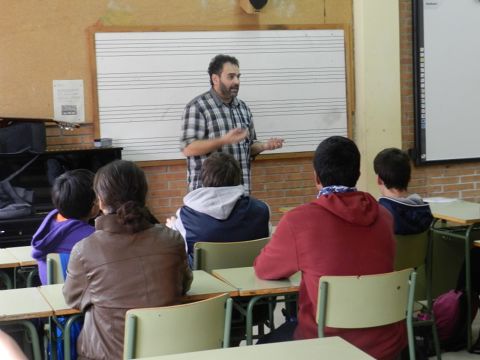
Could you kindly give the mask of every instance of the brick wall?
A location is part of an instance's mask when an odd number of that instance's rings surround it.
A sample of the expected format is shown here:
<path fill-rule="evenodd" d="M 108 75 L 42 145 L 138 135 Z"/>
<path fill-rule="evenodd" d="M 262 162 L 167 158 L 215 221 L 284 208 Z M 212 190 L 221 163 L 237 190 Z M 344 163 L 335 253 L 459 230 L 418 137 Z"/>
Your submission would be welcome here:
<path fill-rule="evenodd" d="M 431 165 L 415 167 L 412 176 L 410 191 L 414 191 L 424 196 L 440 196 L 460 198 L 471 201 L 480 202 L 480 162 L 465 162 L 463 163 L 453 163 L 445 165 Z M 401 85 L 402 121 L 402 145 L 405 150 L 410 149 L 414 147 L 414 100 L 413 89 L 412 40 L 412 0 L 400 0 L 400 37 Z"/>
<path fill-rule="evenodd" d="M 253 190 L 252 195 L 268 203 L 272 213 L 272 221 L 275 225 L 282 215 L 281 208 L 295 206 L 311 200 L 316 194 L 313 178 L 313 170 L 310 157 L 305 158 L 267 160 L 258 158 L 252 165 Z M 148 205 L 156 217 L 161 221 L 174 214 L 177 209 L 182 205 L 186 190 L 186 167 L 183 163 L 179 165 L 165 165 L 144 167 L 149 185 Z M 47 125 L 47 144 L 49 148 L 74 148 L 93 144 L 93 124 L 86 124 L 75 130 L 62 130 L 56 126 Z"/>
<path fill-rule="evenodd" d="M 313 170 L 310 158 L 297 158 L 295 159 L 271 160 L 256 160 L 252 166 L 252 195 L 266 202 L 270 207 L 272 214 L 272 222 L 276 225 L 282 214 L 280 208 L 294 206 L 310 201 L 316 194 L 313 178 Z M 174 214 L 182 202 L 183 197 L 186 193 L 186 165 L 167 165 L 165 166 L 145 167 L 144 169 L 147 175 L 150 189 L 148 205 L 160 221 Z"/>
<path fill-rule="evenodd" d="M 253 163 L 253 195 L 269 204 L 272 211 L 272 219 L 275 225 L 281 216 L 280 207 L 295 206 L 311 200 L 316 194 L 313 179 L 313 172 L 310 158 L 296 158 L 292 159 L 258 160 Z M 424 166 L 414 168 L 410 189 L 424 196 L 441 196 L 456 197 L 473 201 L 480 202 L 480 163 L 476 162 L 442 165 Z M 186 192 L 186 169 L 184 164 L 145 167 L 150 187 L 148 203 L 155 215 L 161 220 L 173 214 L 182 203 L 182 199 Z M 399 0 L 400 8 L 401 83 L 402 119 L 402 141 L 404 150 L 413 148 L 414 142 L 412 42 L 412 23 L 411 0 Z M 93 140 L 93 125 L 87 124 L 73 131 L 62 130 L 50 125 L 47 130 L 48 137 L 47 142 L 50 147 L 74 147 L 84 144 L 91 144 Z"/>

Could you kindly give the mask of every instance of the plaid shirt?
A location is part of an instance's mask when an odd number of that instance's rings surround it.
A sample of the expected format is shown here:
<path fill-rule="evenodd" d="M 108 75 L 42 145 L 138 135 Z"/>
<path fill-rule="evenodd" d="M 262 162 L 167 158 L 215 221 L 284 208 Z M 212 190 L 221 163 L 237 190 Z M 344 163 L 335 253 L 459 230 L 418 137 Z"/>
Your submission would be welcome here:
<path fill-rule="evenodd" d="M 250 110 L 244 102 L 236 98 L 228 105 L 224 104 L 212 88 L 210 90 L 200 95 L 187 104 L 184 112 L 181 142 L 181 150 L 196 140 L 217 138 L 224 135 L 229 131 L 235 128 L 245 128 L 249 130 L 249 136 L 238 144 L 225 145 L 217 151 L 227 152 L 235 157 L 239 162 L 241 166 L 243 174 L 243 184 L 247 192 L 250 192 L 250 154 L 251 146 L 256 140 L 256 135 Z M 200 170 L 203 162 L 210 154 L 187 157 L 187 178 L 190 191 L 202 187 L 200 179 Z"/>

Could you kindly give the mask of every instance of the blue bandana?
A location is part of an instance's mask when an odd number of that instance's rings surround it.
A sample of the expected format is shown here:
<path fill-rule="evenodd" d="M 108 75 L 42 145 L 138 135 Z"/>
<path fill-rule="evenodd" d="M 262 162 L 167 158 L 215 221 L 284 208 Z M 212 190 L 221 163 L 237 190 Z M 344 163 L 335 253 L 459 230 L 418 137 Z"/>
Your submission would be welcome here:
<path fill-rule="evenodd" d="M 350 187 L 338 185 L 333 185 L 322 188 L 318 194 L 317 197 L 318 198 L 321 196 L 327 195 L 335 193 L 342 193 L 353 192 L 357 191 L 356 187 Z"/>

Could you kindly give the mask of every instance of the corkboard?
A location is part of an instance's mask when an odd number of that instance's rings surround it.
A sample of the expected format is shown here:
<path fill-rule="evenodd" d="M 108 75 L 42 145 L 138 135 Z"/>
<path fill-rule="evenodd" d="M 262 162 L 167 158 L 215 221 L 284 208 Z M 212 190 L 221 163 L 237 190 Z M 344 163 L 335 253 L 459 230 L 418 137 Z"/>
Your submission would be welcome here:
<path fill-rule="evenodd" d="M 94 26 L 213 26 L 290 24 L 294 25 L 336 23 L 346 24 L 350 30 L 352 23 L 352 0 L 270 0 L 260 14 L 249 15 L 243 11 L 236 0 L 137 0 L 133 2 L 126 0 L 88 0 L 76 1 L 54 0 L 45 1 L 33 0 L 12 1 L 0 0 L 0 73 L 0 115 L 15 117 L 38 117 L 47 118 L 53 116 L 52 95 L 52 80 L 71 79 L 83 79 L 85 91 L 85 111 L 87 123 L 93 121 L 93 92 L 89 59 L 88 29 Z M 353 90 L 352 82 L 349 89 Z"/>

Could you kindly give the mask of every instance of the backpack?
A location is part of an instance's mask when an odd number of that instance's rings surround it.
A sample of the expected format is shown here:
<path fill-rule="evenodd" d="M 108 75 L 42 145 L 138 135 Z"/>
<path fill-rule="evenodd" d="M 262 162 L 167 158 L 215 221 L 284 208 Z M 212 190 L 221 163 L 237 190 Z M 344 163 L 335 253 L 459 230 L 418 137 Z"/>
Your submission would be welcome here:
<path fill-rule="evenodd" d="M 433 304 L 433 312 L 435 317 L 435 321 L 439 339 L 442 348 L 448 351 L 457 351 L 466 347 L 467 327 L 472 325 L 467 323 L 467 297 L 465 292 L 460 290 L 451 290 L 446 293 L 442 294 L 436 298 Z M 472 293 L 472 322 L 477 313 L 479 305 L 478 294 Z"/>

